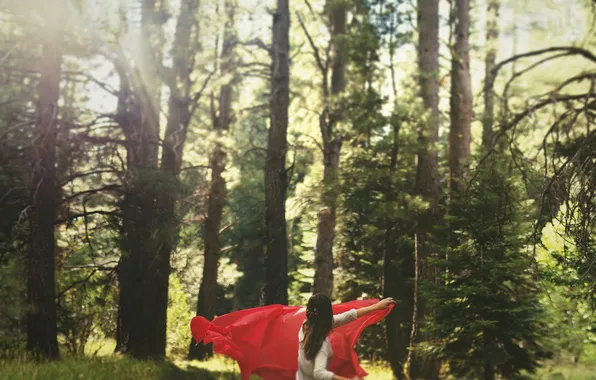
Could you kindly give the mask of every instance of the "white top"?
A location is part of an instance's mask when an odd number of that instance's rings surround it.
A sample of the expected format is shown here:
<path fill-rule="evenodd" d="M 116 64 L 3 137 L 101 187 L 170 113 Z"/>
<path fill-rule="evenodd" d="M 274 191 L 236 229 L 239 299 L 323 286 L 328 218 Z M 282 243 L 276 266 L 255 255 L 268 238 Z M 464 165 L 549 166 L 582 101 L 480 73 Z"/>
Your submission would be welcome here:
<path fill-rule="evenodd" d="M 296 380 L 332 380 L 334 375 L 333 373 L 327 370 L 328 365 L 333 355 L 333 351 L 330 344 L 328 336 L 324 341 L 320 349 L 315 357 L 314 361 L 308 360 L 306 359 L 302 344 L 299 344 L 298 359 L 298 370 L 296 374 Z M 333 328 L 339 327 L 347 323 L 357 319 L 357 313 L 355 309 L 333 316 Z M 303 328 L 301 327 L 298 334 L 299 342 L 303 342 L 304 338 Z"/>

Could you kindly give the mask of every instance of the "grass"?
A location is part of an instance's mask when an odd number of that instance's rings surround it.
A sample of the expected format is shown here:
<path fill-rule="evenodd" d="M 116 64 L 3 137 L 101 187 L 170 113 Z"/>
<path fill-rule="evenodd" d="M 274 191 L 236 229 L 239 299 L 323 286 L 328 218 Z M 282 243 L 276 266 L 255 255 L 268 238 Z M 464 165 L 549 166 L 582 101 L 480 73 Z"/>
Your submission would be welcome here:
<path fill-rule="evenodd" d="M 234 361 L 221 357 L 217 357 L 205 362 L 163 362 L 141 361 L 115 355 L 90 358 L 86 357 L 65 357 L 59 361 L 38 363 L 27 360 L 0 360 L 0 380 L 71 380 L 75 379 L 96 380 L 129 380 L 133 379 L 154 380 L 225 380 L 240 379 L 238 367 Z M 390 371 L 386 366 L 378 365 L 368 365 L 365 367 L 369 373 L 369 379 L 382 380 L 389 380 L 393 378 Z M 258 380 L 256 376 L 250 379 Z"/>
<path fill-rule="evenodd" d="M 533 378 L 537 380 L 596 380 L 596 365 L 558 365 L 556 366 L 546 366 L 538 370 Z"/>
<path fill-rule="evenodd" d="M 59 361 L 39 363 L 24 359 L 0 360 L 0 380 L 72 380 L 76 379 L 103 380 L 131 380 L 135 379 L 152 380 L 240 380 L 238 365 L 232 360 L 219 356 L 204 362 L 192 361 L 160 362 L 134 360 L 126 357 L 111 354 L 107 356 L 89 357 L 64 357 Z M 578 365 L 574 366 L 548 365 L 539 370 L 532 378 L 536 380 L 596 380 L 596 365 Z M 393 379 L 390 369 L 384 363 L 370 363 L 364 362 L 363 366 L 369 374 L 368 379 L 375 380 L 389 380 Z M 251 380 L 259 380 L 255 375 Z"/>

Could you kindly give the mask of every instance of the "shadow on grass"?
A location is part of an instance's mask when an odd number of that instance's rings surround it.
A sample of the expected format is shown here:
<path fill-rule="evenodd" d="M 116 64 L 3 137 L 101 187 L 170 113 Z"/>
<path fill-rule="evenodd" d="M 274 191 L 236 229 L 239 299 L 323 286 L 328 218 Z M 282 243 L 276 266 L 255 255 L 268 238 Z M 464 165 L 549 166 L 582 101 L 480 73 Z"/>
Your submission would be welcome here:
<path fill-rule="evenodd" d="M 169 362 L 136 360 L 115 355 L 108 357 L 93 358 L 83 357 L 64 357 L 60 360 L 40 362 L 24 358 L 0 359 L 0 380 L 71 380 L 75 379 L 104 380 L 192 380 L 240 380 L 239 373 L 229 366 L 223 366 L 217 362 L 205 363 L 195 366 L 191 363 L 179 365 Z"/>
<path fill-rule="evenodd" d="M 240 380 L 240 374 L 228 371 L 214 370 L 196 367 L 190 365 L 184 368 L 179 367 L 172 362 L 162 363 L 162 372 L 159 379 L 186 380 Z"/>

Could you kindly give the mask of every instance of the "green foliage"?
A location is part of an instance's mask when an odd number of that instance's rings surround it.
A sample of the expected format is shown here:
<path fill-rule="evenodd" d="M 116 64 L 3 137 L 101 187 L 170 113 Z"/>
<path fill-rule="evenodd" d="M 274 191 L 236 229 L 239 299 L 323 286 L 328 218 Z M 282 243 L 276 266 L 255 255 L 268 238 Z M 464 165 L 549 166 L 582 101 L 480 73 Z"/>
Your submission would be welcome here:
<path fill-rule="evenodd" d="M 10 67 L 24 69 L 31 68 L 37 57 L 38 51 L 33 43 L 22 35 L 23 31 L 13 18 L 3 13 L 3 21 L 0 27 L 0 51 L 5 52 L 12 51 L 2 61 L 0 69 L 0 141 L 0 306 L 0 352 L 6 349 L 15 350 L 24 349 L 26 305 L 26 283 L 25 272 L 28 228 L 27 207 L 29 203 L 29 190 L 31 177 L 29 147 L 33 129 L 31 100 L 31 94 L 36 91 L 36 82 L 19 78 Z"/>
<path fill-rule="evenodd" d="M 194 316 L 189 307 L 186 295 L 179 280 L 175 275 L 171 275 L 169 281 L 169 303 L 167 313 L 167 346 L 168 356 L 173 357 L 180 357 L 187 354 L 189 342 L 189 336 L 188 332 L 191 318 Z"/>
<path fill-rule="evenodd" d="M 261 289 L 264 283 L 264 250 L 263 246 L 264 238 L 264 204 L 265 200 L 263 171 L 265 155 L 261 149 L 251 149 L 247 151 L 236 152 L 233 157 L 234 164 L 238 166 L 240 173 L 239 179 L 228 191 L 227 201 L 228 209 L 228 222 L 235 225 L 223 237 L 224 245 L 233 248 L 225 255 L 231 258 L 243 274 L 234 288 L 234 309 L 242 309 L 261 305 Z M 258 147 L 265 146 L 266 132 L 263 115 L 256 115 L 243 120 L 241 125 L 246 127 L 244 131 L 251 130 L 250 140 Z M 240 132 L 235 135 L 239 140 L 245 137 Z"/>
<path fill-rule="evenodd" d="M 363 297 L 380 297 L 383 293 L 382 284 L 384 256 L 390 246 L 400 252 L 412 252 L 411 230 L 414 222 L 412 217 L 420 206 L 413 195 L 411 184 L 414 180 L 415 170 L 413 159 L 416 147 L 415 127 L 417 123 L 415 103 L 396 107 L 390 117 L 384 116 L 382 111 L 385 101 L 375 91 L 371 90 L 355 93 L 347 99 L 349 105 L 347 115 L 354 131 L 354 136 L 341 178 L 342 202 L 341 206 L 342 222 L 340 230 L 339 246 L 336 252 L 339 265 L 336 281 L 336 293 L 341 300 L 351 300 Z M 357 345 L 359 354 L 367 358 L 385 358 L 384 326 L 380 324 L 364 331 Z M 393 267 L 406 271 L 404 262 L 392 262 Z"/>
<path fill-rule="evenodd" d="M 423 352 L 433 352 L 446 362 L 451 373 L 458 378 L 494 378 L 496 374 L 509 378 L 519 378 L 522 370 L 533 371 L 541 360 L 550 354 L 543 347 L 547 333 L 539 289 L 533 278 L 530 256 L 526 244 L 531 228 L 531 215 L 528 211 L 528 205 L 520 200 L 521 192 L 514 178 L 508 177 L 502 172 L 504 158 L 493 157 L 474 173 L 468 188 L 460 194 L 453 194 L 450 204 L 451 245 L 447 260 L 436 260 L 442 274 L 439 284 L 426 286 L 427 301 L 436 313 L 426 327 L 435 338 L 435 342 L 423 344 L 418 348 Z"/>
<path fill-rule="evenodd" d="M 3 305 L 0 314 L 0 352 L 7 350 L 14 350 L 18 351 L 24 349 L 25 333 L 25 301 L 26 297 L 25 280 L 23 274 L 24 272 L 23 253 L 6 258 L 0 265 L 0 304 Z"/>
<path fill-rule="evenodd" d="M 595 317 L 589 300 L 585 296 L 589 288 L 588 283 L 580 280 L 577 270 L 572 266 L 568 266 L 562 258 L 576 257 L 575 245 L 569 243 L 565 237 L 565 227 L 559 219 L 555 219 L 543 229 L 541 245 L 537 251 L 537 259 L 541 266 L 541 275 L 547 292 L 542 301 L 548 313 L 548 320 L 549 328 L 557 333 L 550 340 L 549 345 L 556 354 L 553 358 L 555 362 L 565 364 L 581 362 L 586 363 L 593 363 L 596 358 L 589 354 L 596 349 L 596 335 L 594 329 Z M 566 214 L 566 209 L 562 208 L 561 215 Z"/>

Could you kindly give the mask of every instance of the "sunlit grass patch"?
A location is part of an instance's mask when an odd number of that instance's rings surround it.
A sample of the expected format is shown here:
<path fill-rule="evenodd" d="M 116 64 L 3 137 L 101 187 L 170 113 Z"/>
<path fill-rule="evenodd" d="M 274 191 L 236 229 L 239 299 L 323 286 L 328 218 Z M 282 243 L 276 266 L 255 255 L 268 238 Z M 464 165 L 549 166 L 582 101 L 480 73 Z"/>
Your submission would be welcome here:
<path fill-rule="evenodd" d="M 369 373 L 367 379 L 382 380 L 393 380 L 394 378 L 390 367 L 388 363 L 382 362 L 381 361 L 375 362 L 365 362 L 367 361 L 361 363 L 362 367 Z"/>
<path fill-rule="evenodd" d="M 543 380 L 596 380 L 596 365 L 567 365 L 563 366 L 559 365 L 551 366 L 546 366 L 539 369 L 533 378 Z"/>

